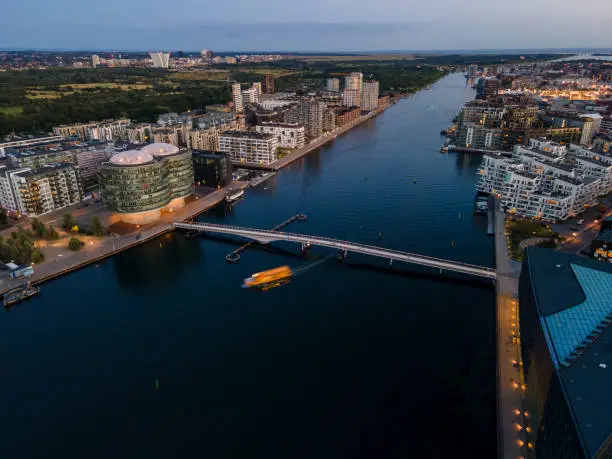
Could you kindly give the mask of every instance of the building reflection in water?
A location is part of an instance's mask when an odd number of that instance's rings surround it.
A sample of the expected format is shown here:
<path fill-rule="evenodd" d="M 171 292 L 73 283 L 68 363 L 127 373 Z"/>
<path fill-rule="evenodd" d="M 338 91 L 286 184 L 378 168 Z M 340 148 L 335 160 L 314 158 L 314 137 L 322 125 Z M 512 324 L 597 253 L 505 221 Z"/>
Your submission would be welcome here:
<path fill-rule="evenodd" d="M 184 272 L 199 264 L 203 257 L 201 246 L 193 240 L 187 239 L 183 234 L 174 232 L 167 234 L 142 245 L 130 249 L 117 256 L 111 257 L 115 270 L 117 280 L 123 287 L 138 288 L 144 287 L 157 289 L 167 287 L 182 276 Z"/>

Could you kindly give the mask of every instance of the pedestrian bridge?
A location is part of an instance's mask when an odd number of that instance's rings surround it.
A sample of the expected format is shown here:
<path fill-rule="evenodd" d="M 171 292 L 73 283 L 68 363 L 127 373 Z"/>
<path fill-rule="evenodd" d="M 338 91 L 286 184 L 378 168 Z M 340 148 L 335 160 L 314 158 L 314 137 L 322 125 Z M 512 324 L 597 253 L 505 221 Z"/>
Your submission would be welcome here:
<path fill-rule="evenodd" d="M 275 241 L 285 241 L 299 243 L 304 247 L 313 245 L 337 249 L 344 252 L 355 252 L 387 259 L 391 261 L 400 261 L 452 272 L 456 272 L 496 280 L 496 271 L 490 268 L 426 256 L 368 245 L 322 237 L 268 230 L 264 230 L 198 222 L 174 222 L 172 227 L 188 230 L 232 235 L 239 236 L 265 244 Z"/>

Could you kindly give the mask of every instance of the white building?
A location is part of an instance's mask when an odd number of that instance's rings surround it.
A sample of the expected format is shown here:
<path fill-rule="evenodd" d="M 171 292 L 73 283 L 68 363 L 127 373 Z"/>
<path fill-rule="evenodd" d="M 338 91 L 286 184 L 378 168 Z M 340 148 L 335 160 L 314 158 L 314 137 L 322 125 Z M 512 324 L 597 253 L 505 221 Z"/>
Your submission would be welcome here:
<path fill-rule="evenodd" d="M 127 137 L 127 130 L 131 123 L 130 119 L 123 119 L 115 120 L 111 119 L 97 122 L 81 123 L 70 125 L 64 125 L 53 127 L 53 133 L 63 137 L 72 137 L 76 136 L 79 140 L 98 140 L 107 141 L 122 140 Z"/>
<path fill-rule="evenodd" d="M 260 82 L 254 82 L 252 85 L 252 89 L 255 89 L 257 93 L 258 96 L 261 96 L 263 92 L 262 87 L 262 83 Z"/>
<path fill-rule="evenodd" d="M 612 192 L 612 157 L 609 162 L 603 161 L 590 151 L 573 145 L 568 151 L 566 146 L 547 141 L 533 139 L 528 147 L 517 145 L 511 158 L 501 153 L 488 153 L 484 155 L 479 172 L 480 176 L 477 188 L 480 192 L 495 194 L 501 198 L 502 205 L 508 213 L 526 217 L 548 221 L 560 221 L 581 213 L 587 208 L 596 204 L 598 196 Z"/>
<path fill-rule="evenodd" d="M 36 217 L 76 203 L 82 200 L 83 196 L 80 178 L 77 168 L 70 164 L 60 164 L 34 169 L 25 168 L 17 169 L 11 169 L 5 166 L 0 166 L 0 203 L 3 207 L 30 217 Z"/>
<path fill-rule="evenodd" d="M 339 92 L 340 90 L 340 80 L 337 78 L 328 78 L 326 87 L 327 91 L 332 92 Z"/>
<path fill-rule="evenodd" d="M 378 104 L 379 90 L 379 81 L 368 81 L 363 83 L 361 95 L 361 103 L 360 107 L 365 110 L 375 110 Z"/>
<path fill-rule="evenodd" d="M 278 159 L 277 152 L 278 142 L 276 137 L 271 135 L 257 132 L 237 131 L 226 131 L 219 136 L 219 150 L 230 155 L 231 161 L 239 163 L 246 163 L 263 165 L 272 163 Z"/>
<path fill-rule="evenodd" d="M 92 55 L 92 66 L 95 68 L 100 65 L 100 59 L 99 55 L 94 55 L 96 54 Z"/>
<path fill-rule="evenodd" d="M 353 106 L 361 106 L 361 94 L 363 82 L 363 74 L 359 72 L 352 72 L 351 74 L 345 77 L 345 90 L 357 90 L 356 97 L 356 102 Z"/>
<path fill-rule="evenodd" d="M 346 107 L 360 106 L 360 91 L 356 89 L 344 89 L 342 96 L 342 105 Z"/>
<path fill-rule="evenodd" d="M 233 83 L 232 86 L 232 93 L 235 113 L 238 114 L 238 113 L 242 113 L 243 109 L 243 97 L 240 83 Z"/>
<path fill-rule="evenodd" d="M 242 91 L 242 99 L 243 105 L 249 103 L 258 103 L 259 101 L 259 94 L 256 88 L 252 87 L 250 88 Z"/>
<path fill-rule="evenodd" d="M 155 53 L 149 53 L 151 58 L 152 63 L 154 68 L 168 68 L 169 66 L 170 53 L 157 52 Z"/>
<path fill-rule="evenodd" d="M 274 135 L 277 139 L 278 146 L 284 148 L 302 148 L 305 144 L 305 128 L 296 123 L 281 123 L 265 122 L 256 126 L 256 131 L 260 133 Z"/>

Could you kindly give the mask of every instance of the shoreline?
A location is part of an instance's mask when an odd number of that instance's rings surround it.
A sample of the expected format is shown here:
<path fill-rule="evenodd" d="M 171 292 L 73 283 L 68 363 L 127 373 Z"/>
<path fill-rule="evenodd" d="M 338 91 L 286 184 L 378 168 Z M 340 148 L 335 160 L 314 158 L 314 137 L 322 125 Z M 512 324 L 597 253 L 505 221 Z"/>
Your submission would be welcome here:
<path fill-rule="evenodd" d="M 31 276 L 26 278 L 10 279 L 0 281 L 0 296 L 28 281 L 35 287 L 62 276 L 81 269 L 129 249 L 153 240 L 172 231 L 172 221 L 192 219 L 209 210 L 223 201 L 227 192 L 236 189 L 244 190 L 249 187 L 249 183 L 233 181 L 230 185 L 201 197 L 175 212 L 164 214 L 161 220 L 150 225 L 145 225 L 142 230 L 119 236 L 115 235 L 103 237 L 93 249 L 87 246 L 77 252 L 68 252 L 66 257 L 59 260 L 47 259 L 40 264 L 35 266 L 35 273 Z M 393 96 L 387 105 L 376 109 L 352 122 L 320 137 L 298 150 L 271 164 L 269 170 L 276 172 L 335 139 L 339 135 L 343 135 L 355 127 L 383 112 L 405 97 L 409 97 L 417 92 Z M 421 88 L 418 92 L 432 86 L 435 82 Z"/>

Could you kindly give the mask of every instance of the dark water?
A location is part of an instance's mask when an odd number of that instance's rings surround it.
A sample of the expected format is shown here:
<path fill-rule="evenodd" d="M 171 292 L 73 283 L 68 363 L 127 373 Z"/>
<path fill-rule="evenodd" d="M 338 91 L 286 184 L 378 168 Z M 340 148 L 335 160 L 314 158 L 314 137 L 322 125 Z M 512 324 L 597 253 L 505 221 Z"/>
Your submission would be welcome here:
<path fill-rule="evenodd" d="M 298 246 L 276 244 L 278 251 L 248 250 L 239 265 L 226 265 L 224 255 L 236 246 L 221 240 L 187 240 L 178 232 L 43 286 L 42 296 L 0 315 L 0 458 L 142 458 L 201 457 L 213 458 L 494 457 L 495 449 L 494 295 L 489 285 L 462 281 L 406 266 L 390 271 L 383 261 L 349 255 L 349 264 L 339 265 L 332 258 L 295 278 L 290 284 L 264 293 L 240 288 L 241 281 L 253 272 L 286 264 L 296 268 L 308 262 L 297 256 Z M 480 158 L 439 154 L 439 131 L 447 126 L 461 104 L 474 96 L 461 75 L 454 75 L 419 93 L 278 174 L 267 186 L 252 190 L 230 211 L 221 206 L 202 218 L 246 226 L 271 227 L 298 212 L 308 213 L 309 221 L 295 224 L 287 230 L 353 240 L 485 265 L 493 263 L 493 240 L 486 237 L 486 221 L 475 220 L 472 213 L 475 168 Z M 314 248 L 312 256 L 325 256 L 329 251 Z"/>

